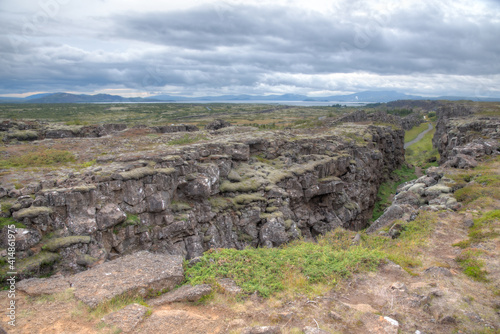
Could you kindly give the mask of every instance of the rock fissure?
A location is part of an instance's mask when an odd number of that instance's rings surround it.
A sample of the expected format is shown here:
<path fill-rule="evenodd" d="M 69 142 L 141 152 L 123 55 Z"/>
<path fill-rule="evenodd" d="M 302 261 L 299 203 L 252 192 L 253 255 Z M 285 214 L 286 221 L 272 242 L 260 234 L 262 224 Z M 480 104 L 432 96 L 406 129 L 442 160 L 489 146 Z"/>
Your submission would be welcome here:
<path fill-rule="evenodd" d="M 358 231 L 367 226 L 376 198 L 378 188 L 392 170 L 399 168 L 404 160 L 403 131 L 391 126 L 377 126 L 357 124 L 345 124 L 341 130 L 332 128 L 305 135 L 288 131 L 263 132 L 261 136 L 245 134 L 234 136 L 230 142 L 222 141 L 190 145 L 148 156 L 147 160 L 137 160 L 133 163 L 123 155 L 116 163 L 101 167 L 65 188 L 40 188 L 32 202 L 20 210 L 11 209 L 14 217 L 24 224 L 34 237 L 23 240 L 25 249 L 43 246 L 64 255 L 59 265 L 64 271 L 77 272 L 104 261 L 142 250 L 178 255 L 191 259 L 211 248 L 275 247 L 299 237 L 314 237 L 340 226 Z M 51 235 L 62 241 L 56 247 L 44 240 Z M 37 273 L 31 272 L 21 273 L 27 277 Z"/>

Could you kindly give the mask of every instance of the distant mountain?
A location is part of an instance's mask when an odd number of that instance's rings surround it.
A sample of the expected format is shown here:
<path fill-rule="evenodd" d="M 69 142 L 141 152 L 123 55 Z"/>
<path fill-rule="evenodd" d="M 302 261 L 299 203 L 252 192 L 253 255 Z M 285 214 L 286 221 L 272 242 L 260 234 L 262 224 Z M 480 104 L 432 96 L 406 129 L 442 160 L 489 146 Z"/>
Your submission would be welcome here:
<path fill-rule="evenodd" d="M 53 93 L 39 93 L 41 94 L 37 94 L 31 95 L 25 98 L 27 100 L 31 100 L 40 98 L 48 96 L 53 95 Z"/>
<path fill-rule="evenodd" d="M 27 98 L 27 102 L 32 103 L 84 103 L 107 102 L 142 102 L 155 101 L 155 100 L 139 98 L 127 98 L 116 95 L 103 94 L 89 95 L 82 94 L 78 95 L 77 94 L 61 93 L 53 93 L 55 94 L 50 94 L 39 97 Z"/>
<path fill-rule="evenodd" d="M 192 100 L 197 101 L 322 101 L 345 102 L 387 102 L 402 99 L 424 99 L 424 97 L 404 94 L 393 91 L 366 91 L 353 94 L 345 95 L 340 95 L 321 97 L 309 97 L 305 95 L 290 94 L 276 95 L 233 95 L 209 96 L 190 98 L 180 96 L 160 95 L 151 97 L 154 99 L 164 101 L 188 101 Z"/>
<path fill-rule="evenodd" d="M 477 98 L 450 96 L 445 96 L 432 98 L 406 94 L 395 91 L 365 91 L 346 95 L 336 95 L 321 97 L 309 97 L 305 95 L 290 94 L 276 95 L 249 95 L 245 94 L 237 95 L 208 96 L 198 97 L 191 97 L 167 95 L 159 95 L 146 98 L 128 98 L 116 95 L 102 94 L 93 95 L 62 93 L 47 93 L 31 95 L 25 98 L 18 98 L 0 97 L 0 103 L 111 103 L 144 102 L 187 102 L 191 101 L 210 102 L 260 101 L 275 101 L 280 102 L 295 101 L 311 101 L 340 103 L 345 102 L 365 102 L 382 103 L 400 100 L 464 100 L 487 101 L 500 101 L 500 98 Z"/>

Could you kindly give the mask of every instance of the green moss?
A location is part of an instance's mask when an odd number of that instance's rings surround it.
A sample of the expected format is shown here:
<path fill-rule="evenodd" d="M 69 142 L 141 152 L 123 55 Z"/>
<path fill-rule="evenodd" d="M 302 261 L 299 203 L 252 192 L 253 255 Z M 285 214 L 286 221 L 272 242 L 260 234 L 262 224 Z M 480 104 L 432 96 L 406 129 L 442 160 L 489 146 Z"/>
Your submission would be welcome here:
<path fill-rule="evenodd" d="M 94 185 L 80 185 L 78 186 L 77 186 L 70 188 L 72 191 L 81 192 L 88 192 L 96 189 L 96 186 Z"/>
<path fill-rule="evenodd" d="M 322 178 L 318 180 L 318 182 L 323 183 L 331 182 L 334 181 L 340 181 L 342 180 L 338 177 L 334 176 L 330 176 L 328 177 Z"/>
<path fill-rule="evenodd" d="M 85 162 L 79 164 L 78 167 L 83 168 L 87 168 L 93 166 L 97 164 L 97 160 L 95 159 L 93 160 L 92 160 Z"/>
<path fill-rule="evenodd" d="M 33 206 L 28 208 L 22 209 L 14 213 L 13 215 L 15 219 L 33 218 L 38 216 L 41 215 L 48 214 L 52 213 L 52 209 L 47 207 L 33 207 Z"/>
<path fill-rule="evenodd" d="M 30 130 L 19 130 L 21 131 L 17 131 L 9 132 L 7 135 L 8 137 L 19 140 L 20 141 L 27 141 L 34 140 L 38 139 L 38 135 L 37 132 Z"/>
<path fill-rule="evenodd" d="M 58 254 L 45 251 L 42 251 L 35 255 L 21 260 L 17 264 L 17 271 L 20 273 L 26 274 L 30 273 L 34 273 L 40 270 L 40 268 L 44 266 L 51 265 L 59 260 L 62 257 Z"/>
<path fill-rule="evenodd" d="M 165 157 L 164 158 L 163 156 L 162 161 L 174 161 L 183 159 L 180 157 L 182 156 L 176 155 L 170 155 Z"/>
<path fill-rule="evenodd" d="M 17 228 L 25 228 L 27 227 L 23 224 L 16 221 L 12 218 L 8 217 L 9 218 L 0 217 L 0 230 L 4 227 L 11 225 L 13 225 Z"/>
<path fill-rule="evenodd" d="M 280 211 L 275 211 L 277 212 L 269 213 L 261 213 L 260 216 L 261 219 L 269 219 L 283 217 L 283 213 Z"/>
<path fill-rule="evenodd" d="M 186 202 L 172 201 L 170 206 L 173 212 L 179 212 L 189 210 L 193 209 L 192 208 L 190 204 Z"/>
<path fill-rule="evenodd" d="M 416 178 L 415 169 L 403 165 L 400 169 L 393 171 L 390 178 L 386 182 L 382 183 L 378 190 L 377 195 L 377 200 L 375 204 L 372 216 L 372 221 L 376 220 L 382 215 L 384 211 L 391 203 L 390 199 L 392 195 L 394 195 L 398 186 L 403 183 L 411 180 Z"/>
<path fill-rule="evenodd" d="M 138 216 L 138 215 L 127 213 L 127 217 L 125 221 L 119 224 L 114 226 L 113 231 L 114 234 L 118 234 L 120 230 L 127 227 L 128 226 L 136 226 L 140 224 L 140 219 Z"/>
<path fill-rule="evenodd" d="M 252 202 L 262 201 L 266 201 L 266 199 L 262 196 L 260 194 L 254 193 L 256 194 L 245 194 L 239 195 L 234 198 L 234 202 L 238 204 L 249 204 Z"/>
<path fill-rule="evenodd" d="M 482 251 L 473 249 L 465 249 L 456 259 L 457 262 L 463 270 L 464 274 L 472 278 L 473 280 L 481 282 L 488 282 L 487 276 L 487 272 L 483 269 L 484 265 L 484 261 L 480 260 L 479 257 L 482 253 Z"/>
<path fill-rule="evenodd" d="M 8 201 L 3 201 L 0 203 L 1 211 L 1 212 L 5 213 L 10 214 L 10 210 L 12 207 L 14 203 L 14 201 L 12 200 L 6 200 Z"/>
<path fill-rule="evenodd" d="M 353 201 L 347 203 L 343 206 L 347 209 L 350 210 L 357 210 L 359 209 L 359 205 L 355 202 L 351 202 Z"/>
<path fill-rule="evenodd" d="M 500 210 L 494 210 L 482 214 L 481 217 L 474 219 L 474 224 L 469 230 L 468 236 L 469 238 L 452 245 L 464 249 L 468 248 L 475 244 L 485 241 L 489 239 L 493 239 L 499 236 L 498 228 L 500 225 Z"/>
<path fill-rule="evenodd" d="M 65 248 L 75 244 L 82 243 L 88 244 L 91 240 L 91 236 L 69 236 L 67 237 L 57 238 L 50 240 L 43 245 L 42 249 L 44 250 L 51 251 L 55 251 L 61 248 Z"/>
<path fill-rule="evenodd" d="M 231 199 L 222 197 L 212 197 L 208 199 L 213 209 L 217 211 L 222 211 L 229 208 L 233 207 L 234 205 L 233 201 Z"/>
<path fill-rule="evenodd" d="M 183 137 L 169 141 L 167 144 L 170 145 L 185 145 L 195 143 L 202 140 L 206 140 L 209 139 L 205 136 L 199 134 L 195 135 L 185 134 Z"/>
<path fill-rule="evenodd" d="M 171 174 L 175 172 L 175 168 L 165 168 L 155 169 L 151 167 L 140 167 L 142 168 L 138 168 L 125 172 L 124 172 L 118 174 L 125 180 L 133 179 L 137 180 L 145 177 L 148 176 L 154 175 L 158 173 L 167 174 Z"/>
<path fill-rule="evenodd" d="M 238 231 L 237 233 L 238 237 L 238 241 L 243 242 L 251 242 L 255 239 L 252 236 L 241 231 Z"/>
<path fill-rule="evenodd" d="M 279 208 L 274 206 L 270 206 L 272 207 L 266 207 L 266 212 L 271 213 L 279 210 Z"/>
<path fill-rule="evenodd" d="M 255 178 L 251 178 L 245 180 L 241 182 L 237 182 L 233 183 L 229 181 L 223 181 L 221 185 L 220 186 L 220 191 L 223 192 L 254 192 L 258 190 L 264 183 L 264 182 Z"/>
<path fill-rule="evenodd" d="M 294 222 L 292 221 L 294 220 L 289 219 L 284 222 L 285 224 L 285 229 L 288 230 L 290 229 Z"/>
<path fill-rule="evenodd" d="M 311 172 L 315 172 L 316 168 L 320 166 L 325 165 L 338 159 L 338 157 L 328 157 L 324 158 L 321 158 L 317 160 L 314 160 L 304 164 L 298 166 L 294 166 L 289 170 L 293 173 L 297 175 L 302 175 Z"/>
<path fill-rule="evenodd" d="M 156 172 L 153 168 L 147 167 L 141 167 L 143 168 L 138 168 L 125 172 L 120 173 L 120 175 L 124 180 L 135 179 L 135 180 L 140 179 L 144 177 L 156 174 Z"/>
<path fill-rule="evenodd" d="M 228 175 L 228 180 L 234 182 L 238 182 L 242 181 L 242 180 L 241 176 L 236 172 L 237 171 L 231 170 Z"/>

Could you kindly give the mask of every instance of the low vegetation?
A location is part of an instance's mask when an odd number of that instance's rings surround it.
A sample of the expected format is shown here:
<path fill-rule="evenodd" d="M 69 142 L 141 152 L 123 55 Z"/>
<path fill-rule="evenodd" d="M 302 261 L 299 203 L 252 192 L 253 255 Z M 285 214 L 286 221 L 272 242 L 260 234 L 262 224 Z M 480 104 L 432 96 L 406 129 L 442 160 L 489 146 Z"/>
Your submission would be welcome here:
<path fill-rule="evenodd" d="M 378 191 L 377 196 L 377 201 L 375 204 L 372 216 L 372 221 L 376 220 L 382 215 L 384 211 L 392 202 L 392 197 L 396 194 L 396 190 L 399 185 L 403 183 L 411 180 L 416 178 L 415 169 L 404 165 L 399 169 L 394 171 L 391 175 L 388 181 L 382 183 Z"/>
<path fill-rule="evenodd" d="M 421 264 L 417 250 L 424 246 L 436 220 L 436 215 L 431 213 L 422 213 L 414 222 L 404 223 L 404 229 L 399 239 L 394 240 L 387 237 L 363 235 L 359 246 L 352 243 L 356 232 L 338 229 L 318 238 L 317 242 L 299 240 L 278 248 L 251 248 L 243 250 L 227 249 L 210 250 L 203 255 L 200 262 L 192 267 L 186 267 L 186 283 L 193 284 L 209 283 L 216 284 L 218 279 L 231 278 L 247 293 L 257 292 L 262 296 L 267 297 L 281 292 L 294 294 L 295 293 L 316 294 L 325 287 L 331 287 L 356 272 L 375 270 L 379 264 L 388 259 L 397 263 L 408 270 Z"/>
<path fill-rule="evenodd" d="M 415 143 L 409 147 L 405 151 L 405 156 L 406 162 L 412 165 L 417 166 L 423 169 L 433 166 L 438 166 L 439 154 L 436 148 L 433 147 L 432 143 L 432 139 L 435 133 L 435 123 L 433 129 L 426 134 L 419 142 Z M 406 136 L 405 139 L 406 142 Z"/>
<path fill-rule="evenodd" d="M 500 157 L 496 157 L 471 171 L 456 174 L 449 176 L 463 187 L 455 192 L 455 196 L 458 201 L 464 202 L 464 204 L 469 204 L 471 203 L 480 205 L 489 202 L 493 199 L 500 200 L 500 192 L 497 190 L 500 189 L 500 176 L 497 172 L 500 161 Z"/>
<path fill-rule="evenodd" d="M 34 152 L 30 152 L 22 155 L 5 158 L 0 160 L 0 168 L 15 168 L 38 167 L 60 165 L 75 162 L 76 158 L 74 154 L 68 151 L 63 150 L 49 149 L 40 149 Z"/>
<path fill-rule="evenodd" d="M 407 131 L 405 131 L 405 137 L 404 139 L 405 143 L 411 142 L 412 140 L 416 139 L 419 134 L 424 131 L 428 129 L 428 123 L 423 123 L 418 126 L 416 126 L 411 129 Z"/>
<path fill-rule="evenodd" d="M 484 252 L 477 249 L 467 249 L 461 252 L 461 253 L 456 259 L 457 262 L 463 270 L 466 275 L 477 281 L 482 282 L 486 282 L 488 281 L 486 277 L 487 273 L 484 269 L 484 262 L 478 257 Z"/>
<path fill-rule="evenodd" d="M 207 140 L 207 137 L 200 135 L 194 135 L 186 134 L 182 137 L 177 139 L 174 139 L 168 142 L 168 145 L 185 145 L 195 143 L 202 140 Z"/>

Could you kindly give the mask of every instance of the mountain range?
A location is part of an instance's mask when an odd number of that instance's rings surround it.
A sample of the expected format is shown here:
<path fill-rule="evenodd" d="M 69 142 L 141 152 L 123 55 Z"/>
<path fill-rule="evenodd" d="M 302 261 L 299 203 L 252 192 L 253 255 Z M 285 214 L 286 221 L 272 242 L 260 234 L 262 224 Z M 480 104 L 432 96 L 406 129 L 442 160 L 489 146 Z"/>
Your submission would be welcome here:
<path fill-rule="evenodd" d="M 304 95 L 291 94 L 275 95 L 229 95 L 213 96 L 193 97 L 166 95 L 158 95 L 145 98 L 135 97 L 129 98 L 116 95 L 102 94 L 91 95 L 81 94 L 59 93 L 49 93 L 37 94 L 22 98 L 0 97 L 0 103 L 125 103 L 129 102 L 133 103 L 142 102 L 209 102 L 264 101 L 274 102 L 299 101 L 336 102 L 364 102 L 381 103 L 398 100 L 461 100 L 500 101 L 500 98 L 480 98 L 457 96 L 423 97 L 416 95 L 410 95 L 394 91 L 364 91 L 362 92 L 345 95 L 336 95 L 321 97 L 311 97 Z"/>

